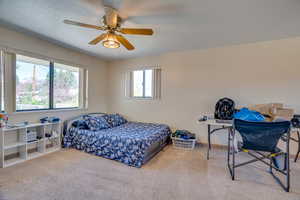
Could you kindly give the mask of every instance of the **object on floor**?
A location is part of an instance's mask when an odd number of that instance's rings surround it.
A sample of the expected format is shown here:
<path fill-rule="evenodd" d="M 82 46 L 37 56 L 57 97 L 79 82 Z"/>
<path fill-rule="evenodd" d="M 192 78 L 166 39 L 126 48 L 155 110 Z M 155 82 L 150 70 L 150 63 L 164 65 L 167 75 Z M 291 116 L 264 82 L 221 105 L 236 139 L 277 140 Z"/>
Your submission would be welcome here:
<path fill-rule="evenodd" d="M 265 119 L 265 117 L 260 113 L 256 111 L 249 110 L 248 108 L 243 108 L 238 111 L 238 112 L 234 114 L 234 119 L 238 119 L 242 120 L 258 122 L 260 121 L 264 121 Z"/>
<path fill-rule="evenodd" d="M 173 137 L 184 139 L 195 139 L 195 134 L 192 133 L 186 130 L 177 130 L 172 134 L 172 138 Z"/>
<path fill-rule="evenodd" d="M 235 110 L 235 104 L 233 100 L 225 97 L 225 98 L 220 99 L 216 104 L 215 109 L 215 114 L 214 112 L 215 119 L 228 120 L 232 120 Z"/>
<path fill-rule="evenodd" d="M 287 167 L 287 155 L 285 154 L 279 154 L 277 155 L 273 157 L 272 156 L 272 161 L 277 168 L 281 170 L 286 171 Z"/>
<path fill-rule="evenodd" d="M 78 128 L 71 125 L 77 120 L 87 120 L 91 117 L 96 118 L 103 118 L 103 116 L 108 114 L 100 113 L 93 113 L 91 114 L 86 114 L 69 120 L 64 123 L 64 140 L 63 138 L 64 147 L 70 147 L 103 157 L 121 162 L 129 166 L 140 167 L 148 161 L 166 145 L 170 136 L 171 131 L 167 125 L 161 124 L 142 123 L 136 122 L 117 123 L 114 127 L 105 128 L 101 125 L 102 119 L 96 126 L 102 127 L 94 130 Z M 92 143 L 91 141 L 96 141 Z"/>
<path fill-rule="evenodd" d="M 276 122 L 252 122 L 235 119 L 233 124 L 233 128 L 228 136 L 228 155 L 227 160 L 228 166 L 232 179 L 235 180 L 235 168 L 259 161 L 265 164 L 269 167 L 270 173 L 283 189 L 288 193 L 290 189 L 290 178 L 289 155 L 290 125 L 290 121 Z M 242 163 L 236 164 L 235 159 L 235 155 L 239 150 L 247 153 L 254 158 L 253 159 Z M 286 151 L 283 151 L 277 147 L 278 141 L 285 136 L 284 142 L 286 143 Z M 236 143 L 235 131 L 239 132 L 242 138 L 242 143 L 238 143 L 241 145 L 235 145 Z M 278 172 L 285 176 L 285 184 L 273 173 L 273 169 Z M 269 161 L 265 161 L 266 158 Z"/>
<path fill-rule="evenodd" d="M 188 132 L 190 131 L 184 130 L 177 130 L 173 133 L 172 134 L 172 138 L 171 136 L 172 142 L 174 147 L 177 148 L 189 150 L 193 150 L 195 146 L 196 141 L 195 134 Z"/>

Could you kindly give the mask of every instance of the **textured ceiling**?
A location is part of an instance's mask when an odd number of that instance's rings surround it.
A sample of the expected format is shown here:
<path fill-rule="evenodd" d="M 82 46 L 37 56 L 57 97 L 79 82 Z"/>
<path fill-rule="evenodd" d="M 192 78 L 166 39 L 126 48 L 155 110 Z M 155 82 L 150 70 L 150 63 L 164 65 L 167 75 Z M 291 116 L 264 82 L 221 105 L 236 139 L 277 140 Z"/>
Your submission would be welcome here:
<path fill-rule="evenodd" d="M 130 58 L 149 55 L 154 55 L 171 51 L 181 51 L 195 49 L 202 49 L 237 44 L 300 36 L 300 0 L 0 0 L 0 24 L 7 26 L 16 30 L 34 35 L 58 44 L 109 60 L 116 59 Z M 103 5 L 109 5 L 119 10 L 121 16 L 126 20 L 122 27 L 149 27 L 154 29 L 154 36 L 126 36 L 137 49 L 133 51 L 128 51 L 124 48 L 114 49 L 106 49 L 101 44 L 92 47 L 87 43 L 100 34 L 100 31 L 67 25 L 62 22 L 65 18 L 91 24 L 100 25 L 100 20 L 104 13 Z"/>

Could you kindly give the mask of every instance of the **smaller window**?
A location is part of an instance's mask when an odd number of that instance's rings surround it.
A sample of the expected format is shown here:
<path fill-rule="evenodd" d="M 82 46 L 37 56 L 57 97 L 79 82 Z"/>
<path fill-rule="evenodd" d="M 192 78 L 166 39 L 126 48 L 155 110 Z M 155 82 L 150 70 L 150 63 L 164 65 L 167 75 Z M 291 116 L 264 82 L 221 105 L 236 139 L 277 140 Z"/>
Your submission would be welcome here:
<path fill-rule="evenodd" d="M 151 70 L 141 70 L 133 71 L 133 93 L 132 91 L 133 97 L 144 98 L 152 98 L 153 96 L 153 92 L 152 88 L 153 82 L 153 70 L 149 69 Z"/>
<path fill-rule="evenodd" d="M 161 95 L 161 69 L 157 67 L 154 67 L 146 69 L 130 71 L 125 73 L 124 90 L 125 88 L 125 97 L 129 98 L 148 99 L 160 99 Z"/>

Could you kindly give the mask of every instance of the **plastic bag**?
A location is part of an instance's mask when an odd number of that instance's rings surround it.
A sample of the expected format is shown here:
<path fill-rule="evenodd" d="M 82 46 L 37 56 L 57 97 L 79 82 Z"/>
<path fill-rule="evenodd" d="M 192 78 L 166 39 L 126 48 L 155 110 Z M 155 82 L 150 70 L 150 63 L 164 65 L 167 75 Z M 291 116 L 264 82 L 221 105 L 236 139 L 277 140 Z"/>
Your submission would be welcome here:
<path fill-rule="evenodd" d="M 278 168 L 282 170 L 286 170 L 287 166 L 288 159 L 287 158 L 287 154 L 285 153 L 283 154 L 281 154 L 276 156 L 272 158 L 273 164 Z"/>
<path fill-rule="evenodd" d="M 247 108 L 242 108 L 240 111 L 234 114 L 234 118 L 237 119 L 248 121 L 252 121 L 256 122 L 265 121 L 265 117 L 260 113 L 256 111 L 250 110 Z"/>

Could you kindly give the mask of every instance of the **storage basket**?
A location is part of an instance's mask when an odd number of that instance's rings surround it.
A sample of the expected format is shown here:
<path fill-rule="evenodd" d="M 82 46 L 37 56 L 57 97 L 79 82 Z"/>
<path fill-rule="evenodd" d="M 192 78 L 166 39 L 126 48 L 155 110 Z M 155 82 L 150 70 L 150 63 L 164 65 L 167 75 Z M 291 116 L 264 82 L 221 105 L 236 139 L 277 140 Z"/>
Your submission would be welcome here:
<path fill-rule="evenodd" d="M 171 137 L 173 145 L 173 147 L 180 149 L 191 150 L 193 150 L 195 146 L 196 140 L 197 139 L 184 139 L 176 137 Z"/>

